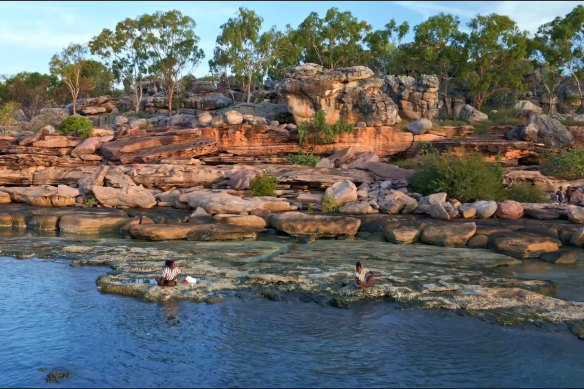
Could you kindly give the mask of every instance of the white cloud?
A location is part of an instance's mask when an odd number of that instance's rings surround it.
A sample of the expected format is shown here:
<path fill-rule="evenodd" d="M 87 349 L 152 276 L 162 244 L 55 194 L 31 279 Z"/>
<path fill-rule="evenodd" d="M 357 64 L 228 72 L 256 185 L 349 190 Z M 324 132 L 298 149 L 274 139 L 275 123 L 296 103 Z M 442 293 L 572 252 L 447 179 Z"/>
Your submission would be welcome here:
<path fill-rule="evenodd" d="M 435 15 L 441 12 L 448 14 L 449 13 L 461 17 L 470 18 L 474 17 L 477 12 L 468 6 L 479 3 L 467 2 L 462 3 L 454 2 L 452 6 L 448 5 L 448 6 L 433 2 L 423 1 L 396 1 L 395 4 L 403 7 L 409 10 L 420 14 L 425 18 Z"/>
<path fill-rule="evenodd" d="M 454 2 L 444 5 L 444 2 L 421 1 L 396 1 L 395 4 L 401 6 L 426 18 L 437 14 L 441 12 L 448 13 L 459 16 L 462 20 L 461 29 L 464 30 L 465 19 L 470 19 L 479 14 L 486 15 L 495 13 L 508 16 L 517 23 L 520 30 L 526 30 L 532 34 L 536 32 L 539 26 L 548 22 L 559 16 L 563 17 L 579 4 L 584 4 L 584 1 L 509 1 L 483 2 Z"/>

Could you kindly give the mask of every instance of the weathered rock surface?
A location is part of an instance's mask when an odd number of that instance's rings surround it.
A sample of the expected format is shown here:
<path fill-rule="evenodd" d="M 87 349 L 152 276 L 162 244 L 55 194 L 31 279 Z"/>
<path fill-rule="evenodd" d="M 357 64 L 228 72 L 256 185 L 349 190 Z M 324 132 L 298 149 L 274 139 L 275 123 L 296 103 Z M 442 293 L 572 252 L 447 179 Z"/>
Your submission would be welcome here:
<path fill-rule="evenodd" d="M 357 200 L 357 190 L 356 186 L 352 182 L 348 180 L 344 180 L 334 184 L 330 187 L 325 190 L 325 196 L 330 196 L 338 203 L 342 204 L 347 202 L 351 202 Z"/>
<path fill-rule="evenodd" d="M 110 231 L 114 232 L 119 231 L 120 228 L 130 220 L 127 214 L 90 213 L 85 214 L 80 213 L 62 215 L 59 222 L 59 230 L 63 233 L 85 235 L 91 235 Z"/>
<path fill-rule="evenodd" d="M 506 200 L 498 204 L 498 207 L 495 213 L 496 216 L 503 219 L 515 219 L 519 218 L 523 216 L 524 209 L 522 204 L 516 201 L 510 200 Z"/>

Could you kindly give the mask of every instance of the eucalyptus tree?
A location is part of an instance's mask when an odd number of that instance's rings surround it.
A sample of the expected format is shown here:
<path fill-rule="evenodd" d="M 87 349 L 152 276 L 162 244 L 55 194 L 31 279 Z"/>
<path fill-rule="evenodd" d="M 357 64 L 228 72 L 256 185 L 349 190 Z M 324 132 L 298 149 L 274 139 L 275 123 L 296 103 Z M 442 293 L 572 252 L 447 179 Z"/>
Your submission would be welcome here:
<path fill-rule="evenodd" d="M 584 89 L 582 82 L 584 74 L 584 6 L 578 5 L 569 13 L 563 18 L 558 16 L 552 21 L 541 26 L 539 28 L 535 38 L 536 46 L 536 58 L 543 62 L 547 67 L 548 76 L 549 82 L 543 86 L 551 93 L 550 100 L 555 96 L 555 89 L 548 88 L 558 82 L 558 73 L 566 72 L 571 78 L 578 91 L 580 100 L 582 102 Z"/>
<path fill-rule="evenodd" d="M 73 115 L 76 115 L 76 101 L 79 95 L 81 74 L 87 60 L 87 47 L 79 44 L 71 44 L 59 54 L 55 54 L 52 58 L 49 64 L 50 68 L 50 73 L 58 78 L 66 86 L 70 93 L 72 98 Z"/>
<path fill-rule="evenodd" d="M 399 47 L 402 40 L 409 31 L 409 25 L 406 21 L 399 25 L 393 18 L 385 25 L 383 30 L 376 30 L 367 34 L 364 39 L 365 44 L 368 46 L 370 58 L 369 61 L 369 67 L 380 75 L 394 74 L 398 70 L 399 58 Z"/>
<path fill-rule="evenodd" d="M 217 71 L 223 67 L 228 68 L 241 84 L 243 90 L 247 90 L 247 102 L 251 101 L 251 88 L 254 81 L 263 79 L 267 72 L 269 66 L 274 60 L 277 53 L 275 42 L 281 39 L 281 34 L 273 27 L 266 32 L 260 33 L 263 18 L 251 10 L 241 7 L 236 17 L 231 18 L 221 26 L 221 33 L 216 40 L 216 47 L 214 51 L 214 57 L 209 61 L 210 69 Z"/>
<path fill-rule="evenodd" d="M 293 43 L 302 48 L 301 63 L 312 62 L 317 63 L 330 69 L 366 64 L 368 54 L 363 47 L 365 34 L 371 30 L 371 26 L 364 21 L 360 21 L 348 11 L 342 12 L 334 7 L 327 10 L 324 18 L 320 18 L 316 12 L 311 12 L 307 18 L 300 24 L 296 30 Z"/>
<path fill-rule="evenodd" d="M 531 70 L 532 64 L 526 59 L 529 57 L 527 31 L 519 31 L 515 22 L 507 16 L 492 13 L 486 16 L 478 15 L 468 23 L 470 31 L 463 47 L 468 54 L 468 62 L 460 73 L 460 77 L 471 94 L 474 107 L 480 109 L 484 102 L 493 95 L 511 90 L 521 90 L 525 89 L 524 75 Z"/>
<path fill-rule="evenodd" d="M 102 30 L 100 34 L 92 38 L 88 44 L 92 54 L 96 54 L 104 59 L 118 81 L 128 90 L 133 90 L 135 97 L 135 111 L 139 113 L 143 92 L 143 82 L 148 72 L 148 67 L 150 60 L 147 54 L 146 42 L 140 32 L 138 25 L 138 20 L 127 18 L 117 24 L 114 31 L 106 28 Z"/>
<path fill-rule="evenodd" d="M 172 112 L 172 100 L 176 89 L 184 75 L 191 73 L 204 56 L 203 50 L 198 47 L 199 37 L 194 31 L 196 23 L 191 17 L 183 15 L 179 10 L 173 10 L 166 12 L 159 11 L 152 14 L 145 14 L 136 19 L 140 38 L 145 46 L 145 54 L 150 62 L 148 67 L 149 73 L 160 77 L 167 91 L 169 111 Z"/>
<path fill-rule="evenodd" d="M 412 62 L 416 64 L 421 73 L 430 74 L 437 74 L 440 78 L 447 112 L 450 116 L 452 109 L 449 94 L 451 83 L 456 77 L 459 72 L 467 63 L 467 54 L 463 47 L 467 39 L 467 35 L 459 31 L 459 18 L 450 14 L 441 13 L 429 18 L 414 28 L 414 41 L 408 48 L 408 56 Z"/>

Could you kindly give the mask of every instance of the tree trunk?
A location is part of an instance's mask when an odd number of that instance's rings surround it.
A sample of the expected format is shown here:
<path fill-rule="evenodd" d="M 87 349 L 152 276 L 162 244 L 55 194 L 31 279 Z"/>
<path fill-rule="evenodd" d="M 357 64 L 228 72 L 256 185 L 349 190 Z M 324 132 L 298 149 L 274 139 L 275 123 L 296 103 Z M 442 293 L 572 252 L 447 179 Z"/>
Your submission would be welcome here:
<path fill-rule="evenodd" d="M 448 95 L 449 83 L 449 79 L 448 74 L 444 79 L 443 87 L 444 87 L 443 91 L 444 95 L 444 102 L 446 106 L 447 114 L 448 118 L 452 116 L 452 111 L 451 100 L 449 96 Z"/>
<path fill-rule="evenodd" d="M 79 88 L 76 88 L 76 89 L 73 95 L 73 103 L 72 101 L 73 115 L 77 114 L 76 113 L 76 102 L 79 92 Z"/>
<path fill-rule="evenodd" d="M 168 100 L 169 112 L 169 116 L 172 115 L 172 100 L 174 92 L 174 86 L 168 88 Z"/>
<path fill-rule="evenodd" d="M 142 88 L 142 84 L 143 83 L 139 82 L 135 85 L 134 91 L 135 90 L 136 103 L 135 106 L 135 111 L 138 112 L 140 111 L 140 105 L 142 98 L 143 93 Z"/>
<path fill-rule="evenodd" d="M 250 71 L 248 75 L 248 90 L 247 103 L 250 103 L 251 95 L 251 90 L 252 76 L 252 72 Z"/>

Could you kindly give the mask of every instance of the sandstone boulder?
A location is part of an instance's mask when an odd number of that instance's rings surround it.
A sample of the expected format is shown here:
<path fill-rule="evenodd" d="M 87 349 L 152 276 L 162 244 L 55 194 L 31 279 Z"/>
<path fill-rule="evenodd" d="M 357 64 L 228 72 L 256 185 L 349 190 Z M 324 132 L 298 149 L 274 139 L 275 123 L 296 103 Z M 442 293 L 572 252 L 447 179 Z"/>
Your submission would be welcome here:
<path fill-rule="evenodd" d="M 569 146 L 574 142 L 574 138 L 571 132 L 559 121 L 546 115 L 539 115 L 535 114 L 530 116 L 525 124 L 520 131 L 520 135 L 523 140 L 536 143 L 542 143 L 547 146 L 563 148 Z"/>
<path fill-rule="evenodd" d="M 372 207 L 367 201 L 353 201 L 349 202 L 343 204 L 339 209 L 339 213 L 344 214 L 375 214 L 380 212 Z"/>
<path fill-rule="evenodd" d="M 445 202 L 446 202 L 447 197 L 447 193 L 445 192 L 439 192 L 441 193 L 436 193 L 425 196 L 422 196 L 419 201 L 421 205 L 426 204 L 441 204 Z"/>
<path fill-rule="evenodd" d="M 116 232 L 130 220 L 127 214 L 92 213 L 84 214 L 67 214 L 62 216 L 59 222 L 59 228 L 60 232 L 65 233 L 83 235 L 91 235 L 106 232 Z"/>
<path fill-rule="evenodd" d="M 379 156 L 374 152 L 364 152 L 355 154 L 355 159 L 350 163 L 346 166 L 350 169 L 359 169 L 366 170 L 369 163 L 374 162 L 379 162 Z"/>
<path fill-rule="evenodd" d="M 146 189 L 141 185 L 139 186 L 128 186 L 121 188 L 94 186 L 93 185 L 92 190 L 99 203 L 106 207 L 110 207 L 114 208 L 118 207 L 125 208 L 150 208 L 156 205 L 156 200 L 150 190 Z"/>
<path fill-rule="evenodd" d="M 397 166 L 381 162 L 372 162 L 367 164 L 367 169 L 373 174 L 376 179 L 381 180 L 409 180 L 415 171 L 412 169 L 404 169 Z"/>
<path fill-rule="evenodd" d="M 484 219 L 489 218 L 494 215 L 497 210 L 498 205 L 495 201 L 479 200 L 472 204 L 473 208 L 475 208 L 476 212 L 476 218 L 480 219 Z"/>
<path fill-rule="evenodd" d="M 469 122 L 473 123 L 480 122 L 488 120 L 488 115 L 478 110 L 471 105 L 467 104 L 462 107 L 460 114 L 460 118 Z"/>
<path fill-rule="evenodd" d="M 494 246 L 496 250 L 503 254 L 509 255 L 514 257 L 523 259 L 532 258 L 538 258 L 543 254 L 558 251 L 561 246 L 561 242 L 557 239 L 555 239 L 545 236 L 526 233 L 520 234 L 512 234 L 505 236 L 498 237 L 494 239 Z"/>
<path fill-rule="evenodd" d="M 423 134 L 427 132 L 432 128 L 432 124 L 431 120 L 427 119 L 420 119 L 409 123 L 406 125 L 406 129 L 411 132 L 415 135 L 419 135 Z"/>
<path fill-rule="evenodd" d="M 214 216 L 215 220 L 220 223 L 233 225 L 244 226 L 252 227 L 265 228 L 267 224 L 265 220 L 259 216 L 251 215 L 236 215 L 222 214 L 218 214 Z"/>
<path fill-rule="evenodd" d="M 275 229 L 296 237 L 305 235 L 323 237 L 354 236 L 357 232 L 362 221 L 356 218 L 339 216 L 310 215 L 297 212 L 288 212 L 281 214 L 275 214 L 271 216 L 269 225 Z"/>
<path fill-rule="evenodd" d="M 26 203 L 31 205 L 47 207 L 59 207 L 74 206 L 76 197 L 80 195 L 79 190 L 65 185 L 59 185 L 56 187 L 48 185 L 39 185 L 41 186 L 21 187 L 3 187 L 2 191 L 9 193 L 11 197 L 12 201 Z"/>
<path fill-rule="evenodd" d="M 331 196 L 337 203 L 341 204 L 357 200 L 357 189 L 354 183 L 348 180 L 344 180 L 336 183 L 326 189 L 325 196 Z"/>
<path fill-rule="evenodd" d="M 556 264 L 569 264 L 573 263 L 577 261 L 579 257 L 579 253 L 575 251 L 571 250 L 561 250 L 557 252 L 546 253 L 541 255 L 540 260 L 551 263 Z"/>
<path fill-rule="evenodd" d="M 421 236 L 421 241 L 429 244 L 447 247 L 464 247 L 469 239 L 476 233 L 476 224 L 473 222 L 466 222 L 464 223 L 451 223 L 439 225 L 430 225 L 425 228 L 424 229 Z"/>
<path fill-rule="evenodd" d="M 528 100 L 520 100 L 515 104 L 514 109 L 518 111 L 527 110 L 540 114 L 542 113 L 542 108 L 536 105 L 530 101 Z"/>
<path fill-rule="evenodd" d="M 400 244 L 408 244 L 416 242 L 419 238 L 422 232 L 423 226 L 401 226 L 397 228 L 391 228 L 383 227 L 382 230 L 386 238 L 390 242 Z"/>
<path fill-rule="evenodd" d="M 429 204 L 429 215 L 434 219 L 446 221 L 448 221 L 451 219 L 450 215 L 446 210 L 443 205 L 443 203 L 431 203 L 433 204 Z"/>
<path fill-rule="evenodd" d="M 250 167 L 246 167 L 237 171 L 229 178 L 228 186 L 233 189 L 238 190 L 244 190 L 249 188 L 252 180 L 257 176 L 261 174 L 261 169 Z"/>
<path fill-rule="evenodd" d="M 437 116 L 439 111 L 442 106 L 442 102 L 439 98 L 438 94 L 439 80 L 436 75 L 429 75 L 423 74 L 418 78 L 403 75 L 397 76 L 389 76 L 385 77 L 385 91 L 396 103 L 399 108 L 400 115 L 409 120 L 416 120 L 425 118 L 430 120 Z"/>
<path fill-rule="evenodd" d="M 383 211 L 391 214 L 395 214 L 399 213 L 406 214 L 414 212 L 418 206 L 418 202 L 404 193 L 400 191 L 390 190 L 385 196 L 378 201 L 379 208 Z"/>
<path fill-rule="evenodd" d="M 522 217 L 524 210 L 523 205 L 516 201 L 510 200 L 506 200 L 498 204 L 497 212 L 495 213 L 498 218 L 507 219 L 516 219 Z"/>
<path fill-rule="evenodd" d="M 253 227 L 249 227 L 226 224 L 186 224 L 143 224 L 130 226 L 129 234 L 134 238 L 156 241 L 171 240 L 181 240 L 183 239 L 197 241 L 230 240 L 255 239 L 257 237 L 257 233 L 263 231 L 263 229 Z"/>
<path fill-rule="evenodd" d="M 0 204 L 7 204 L 11 202 L 11 197 L 9 193 L 0 191 Z"/>

